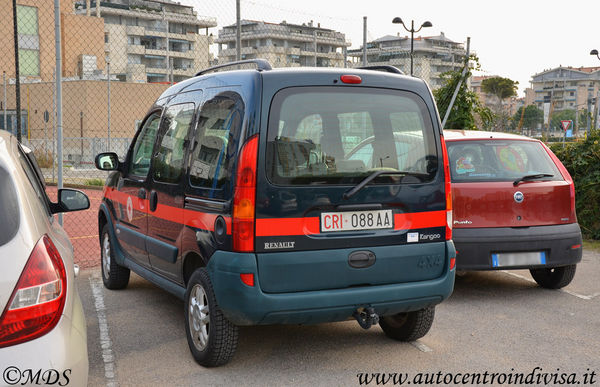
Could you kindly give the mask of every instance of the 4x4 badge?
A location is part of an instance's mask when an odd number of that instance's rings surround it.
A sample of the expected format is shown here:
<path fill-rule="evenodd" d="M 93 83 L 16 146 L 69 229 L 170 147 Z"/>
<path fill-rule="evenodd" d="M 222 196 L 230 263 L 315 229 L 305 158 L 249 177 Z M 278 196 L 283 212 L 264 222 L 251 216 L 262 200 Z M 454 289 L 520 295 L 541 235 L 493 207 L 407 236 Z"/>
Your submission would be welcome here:
<path fill-rule="evenodd" d="M 518 191 L 514 193 L 514 199 L 516 203 L 520 203 L 523 202 L 524 198 L 524 196 L 522 192 Z"/>

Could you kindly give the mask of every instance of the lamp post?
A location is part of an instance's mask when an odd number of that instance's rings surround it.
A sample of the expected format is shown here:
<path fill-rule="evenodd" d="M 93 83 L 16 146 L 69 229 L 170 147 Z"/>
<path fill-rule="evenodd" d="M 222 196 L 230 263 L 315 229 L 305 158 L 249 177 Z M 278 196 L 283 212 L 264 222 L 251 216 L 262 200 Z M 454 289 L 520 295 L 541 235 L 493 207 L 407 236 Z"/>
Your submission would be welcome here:
<path fill-rule="evenodd" d="M 594 49 L 590 51 L 590 55 L 594 55 L 598 57 L 599 60 L 600 58 L 600 57 L 599 53 L 597 49 Z"/>
<path fill-rule="evenodd" d="M 410 75 L 413 76 L 413 65 L 414 43 L 414 33 L 419 32 L 422 28 L 427 27 L 432 27 L 432 22 L 426 21 L 415 31 L 414 24 L 414 20 L 411 20 L 411 27 L 412 28 L 408 29 L 400 17 L 395 17 L 391 23 L 397 24 L 401 24 L 405 29 L 407 31 L 411 33 L 411 37 L 410 60 Z"/>

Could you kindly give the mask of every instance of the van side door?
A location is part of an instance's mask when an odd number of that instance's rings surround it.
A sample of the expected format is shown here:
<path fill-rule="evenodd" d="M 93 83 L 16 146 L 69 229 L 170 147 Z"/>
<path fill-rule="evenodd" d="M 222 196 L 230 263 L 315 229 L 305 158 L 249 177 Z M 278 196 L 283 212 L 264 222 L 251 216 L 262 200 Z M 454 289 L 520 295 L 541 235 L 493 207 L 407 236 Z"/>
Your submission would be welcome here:
<path fill-rule="evenodd" d="M 194 121 L 195 106 L 194 102 L 183 102 L 179 99 L 168 106 L 163 113 L 157 144 L 152 162 L 148 212 L 149 216 L 146 246 L 152 268 L 160 274 L 174 281 L 179 281 L 179 272 L 176 268 L 181 246 L 181 233 L 183 229 L 184 185 L 183 186 L 189 141 L 189 133 Z"/>
<path fill-rule="evenodd" d="M 241 94 L 231 88 L 226 89 L 212 89 L 199 112 L 198 124 L 193 143 L 193 151 L 190 158 L 189 182 L 186 189 L 185 206 L 185 222 L 188 235 L 194 236 L 184 240 L 184 251 L 197 251 L 206 262 L 216 249 L 225 250 L 231 249 L 231 202 L 233 195 L 234 184 L 233 179 L 242 128 L 247 107 Z"/>
<path fill-rule="evenodd" d="M 111 188 L 106 196 L 112 200 L 117 219 L 116 230 L 117 239 L 127 254 L 129 258 L 148 268 L 149 264 L 145 243 L 147 229 L 148 177 L 153 150 L 156 139 L 161 115 L 161 110 L 150 112 L 144 121 L 130 148 L 126 162 L 126 171 L 119 179 L 116 188 Z"/>

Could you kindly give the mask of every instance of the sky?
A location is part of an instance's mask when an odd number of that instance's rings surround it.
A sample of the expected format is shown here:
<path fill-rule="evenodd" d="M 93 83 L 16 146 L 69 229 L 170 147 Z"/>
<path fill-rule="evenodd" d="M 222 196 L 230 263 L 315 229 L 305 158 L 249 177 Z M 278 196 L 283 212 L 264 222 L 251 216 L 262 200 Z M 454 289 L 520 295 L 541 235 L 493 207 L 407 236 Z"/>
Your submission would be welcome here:
<path fill-rule="evenodd" d="M 418 25 L 430 20 L 434 27 L 424 29 L 414 36 L 435 36 L 443 32 L 450 40 L 466 43 L 467 37 L 471 37 L 471 49 L 479 57 L 482 70 L 478 75 L 496 75 L 509 78 L 519 82 L 519 97 L 530 84 L 531 77 L 535 74 L 561 65 L 576 67 L 600 66 L 600 59 L 589 54 L 593 48 L 600 50 L 600 0 L 575 0 L 567 1 L 545 0 L 510 0 L 494 1 L 456 0 L 452 1 L 434 0 L 422 1 L 342 0 L 241 0 L 241 19 L 262 20 L 279 24 L 284 19 L 289 23 L 306 23 L 312 20 L 324 27 L 344 33 L 352 43 L 351 48 L 360 48 L 363 40 L 363 16 L 367 17 L 368 42 L 386 35 L 409 35 L 401 25 L 392 24 L 392 19 L 398 15 L 409 27 L 411 19 Z M 192 5 L 199 15 L 215 16 L 220 27 L 235 23 L 235 0 L 178 0 L 183 4 Z"/>

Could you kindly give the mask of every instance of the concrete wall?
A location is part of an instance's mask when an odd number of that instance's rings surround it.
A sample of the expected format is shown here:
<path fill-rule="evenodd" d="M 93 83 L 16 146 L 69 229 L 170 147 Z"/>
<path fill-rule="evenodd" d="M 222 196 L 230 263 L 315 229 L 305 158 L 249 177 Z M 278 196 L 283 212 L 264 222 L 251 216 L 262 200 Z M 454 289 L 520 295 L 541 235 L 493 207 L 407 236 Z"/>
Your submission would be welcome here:
<path fill-rule="evenodd" d="M 83 137 L 96 137 L 103 138 L 107 137 L 107 81 L 80 80 L 63 82 L 63 134 L 65 138 L 72 137 L 80 137 L 83 129 Z M 111 137 L 132 137 L 135 132 L 135 122 L 142 119 L 159 95 L 166 89 L 169 85 L 120 82 L 111 82 Z M 42 139 L 46 136 L 51 136 L 52 126 L 54 83 L 50 82 L 22 84 L 21 95 L 21 102 L 22 110 L 28 111 L 30 133 L 31 139 Z M 15 110 L 15 86 L 10 84 L 7 88 L 8 110 Z M 50 119 L 46 126 L 46 135 L 44 131 L 44 122 L 43 118 L 45 109 L 49 111 Z M 80 120 L 83 113 L 83 122 Z"/>

